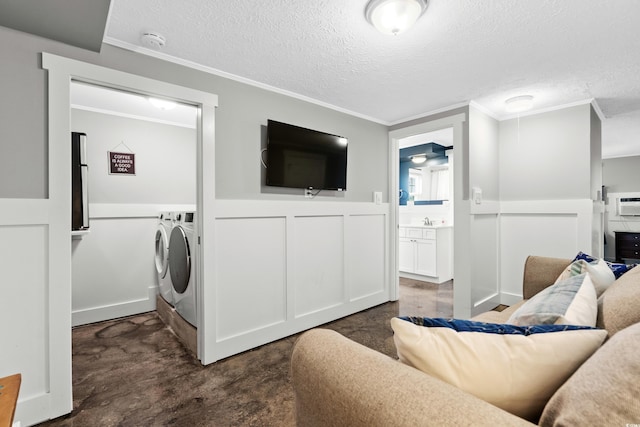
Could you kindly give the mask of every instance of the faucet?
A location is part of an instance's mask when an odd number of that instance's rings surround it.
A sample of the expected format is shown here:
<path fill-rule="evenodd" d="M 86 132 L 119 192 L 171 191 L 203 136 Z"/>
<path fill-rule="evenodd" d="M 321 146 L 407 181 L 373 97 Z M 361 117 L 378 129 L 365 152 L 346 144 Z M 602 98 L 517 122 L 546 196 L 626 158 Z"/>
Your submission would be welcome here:
<path fill-rule="evenodd" d="M 429 226 L 432 225 L 430 220 L 429 217 L 425 217 L 423 221 L 425 226 Z"/>

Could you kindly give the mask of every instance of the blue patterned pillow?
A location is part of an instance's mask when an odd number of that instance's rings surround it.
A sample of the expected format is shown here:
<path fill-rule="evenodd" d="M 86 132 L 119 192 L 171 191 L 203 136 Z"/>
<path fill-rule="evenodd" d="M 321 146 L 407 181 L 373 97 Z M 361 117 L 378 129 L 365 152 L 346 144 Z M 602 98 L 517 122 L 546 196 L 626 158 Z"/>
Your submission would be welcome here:
<path fill-rule="evenodd" d="M 605 261 L 609 267 L 613 272 L 616 279 L 633 268 L 639 264 L 628 264 L 614 263 Z M 584 260 L 589 263 L 599 260 L 592 256 L 584 253 L 580 251 L 573 260 L 572 262 L 578 260 Z"/>
<path fill-rule="evenodd" d="M 419 326 L 430 327 L 438 327 L 449 328 L 459 332 L 476 332 L 497 334 L 504 335 L 522 335 L 527 336 L 535 334 L 575 330 L 596 329 L 590 326 L 560 324 L 544 324 L 523 326 L 519 326 L 508 324 L 499 324 L 457 319 L 433 318 L 406 316 L 401 316 L 400 319 L 407 321 Z"/>

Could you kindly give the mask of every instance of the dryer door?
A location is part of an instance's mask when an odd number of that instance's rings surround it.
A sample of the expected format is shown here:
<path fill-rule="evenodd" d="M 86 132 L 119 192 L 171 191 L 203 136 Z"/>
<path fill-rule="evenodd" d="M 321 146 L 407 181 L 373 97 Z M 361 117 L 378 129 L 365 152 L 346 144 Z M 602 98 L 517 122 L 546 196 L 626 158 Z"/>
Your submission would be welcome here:
<path fill-rule="evenodd" d="M 184 230 L 181 226 L 177 226 L 172 229 L 169 246 L 169 258 L 170 274 L 174 290 L 181 294 L 185 292 L 189 283 L 191 271 L 191 257 L 189 244 Z"/>
<path fill-rule="evenodd" d="M 157 273 L 159 278 L 164 278 L 167 272 L 167 268 L 169 264 L 168 257 L 169 237 L 164 226 L 159 225 L 156 232 L 155 239 L 155 264 Z"/>

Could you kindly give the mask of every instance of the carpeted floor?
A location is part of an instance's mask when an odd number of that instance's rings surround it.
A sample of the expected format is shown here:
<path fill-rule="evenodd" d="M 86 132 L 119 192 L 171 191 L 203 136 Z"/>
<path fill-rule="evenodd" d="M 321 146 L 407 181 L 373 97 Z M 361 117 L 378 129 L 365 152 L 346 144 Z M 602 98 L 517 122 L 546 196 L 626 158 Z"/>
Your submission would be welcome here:
<path fill-rule="evenodd" d="M 73 382 L 74 408 L 71 414 L 39 425 L 42 426 L 267 426 L 294 426 L 293 392 L 290 385 L 289 360 L 297 335 L 289 337 L 203 367 L 181 344 L 155 312 L 80 327 L 73 329 Z M 362 344 L 391 356 L 396 356 L 389 319 L 399 315 L 452 317 L 452 282 L 438 285 L 401 279 L 400 301 L 387 303 L 322 326 L 333 329 Z"/>

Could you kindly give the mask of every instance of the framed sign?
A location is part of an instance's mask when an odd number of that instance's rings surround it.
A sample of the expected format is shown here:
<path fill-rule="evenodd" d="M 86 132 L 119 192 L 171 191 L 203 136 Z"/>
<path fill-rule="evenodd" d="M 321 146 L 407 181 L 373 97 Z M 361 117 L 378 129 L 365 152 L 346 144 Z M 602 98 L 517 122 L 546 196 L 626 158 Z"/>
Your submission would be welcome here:
<path fill-rule="evenodd" d="M 135 175 L 135 153 L 130 153 L 116 152 L 108 151 L 109 167 L 109 174 Z"/>

